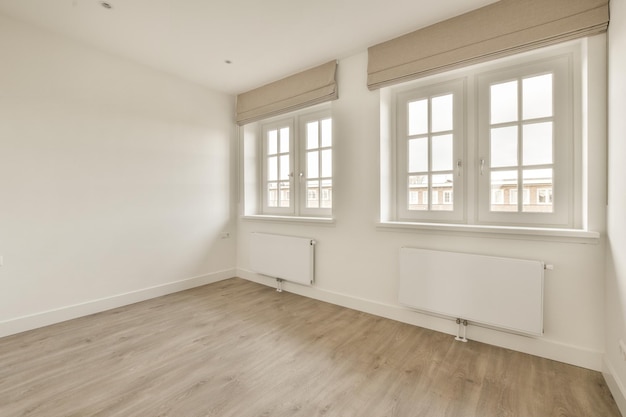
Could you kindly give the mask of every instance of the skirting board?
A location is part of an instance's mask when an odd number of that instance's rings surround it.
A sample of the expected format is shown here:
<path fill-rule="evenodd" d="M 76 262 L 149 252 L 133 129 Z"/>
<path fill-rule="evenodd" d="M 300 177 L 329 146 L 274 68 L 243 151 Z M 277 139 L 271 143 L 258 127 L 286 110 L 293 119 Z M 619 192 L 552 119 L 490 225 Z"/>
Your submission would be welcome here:
<path fill-rule="evenodd" d="M 622 415 L 626 417 L 626 390 L 623 383 L 619 378 L 616 373 L 614 368 L 605 358 L 604 363 L 604 367 L 602 371 L 603 375 L 606 382 Z"/>
<path fill-rule="evenodd" d="M 537 338 L 527 337 L 486 328 L 469 325 L 467 332 L 468 339 L 525 353 L 597 371 L 601 371 L 603 367 L 603 352 L 566 344 L 550 340 L 545 337 Z M 321 289 L 315 286 L 309 287 L 285 282 L 282 287 L 285 291 L 356 310 L 456 336 L 457 324 L 451 320 L 422 313 L 397 305 L 387 304 Z M 249 270 L 238 268 L 236 272 L 238 277 L 265 285 L 275 287 L 275 280 L 258 274 Z"/>
<path fill-rule="evenodd" d="M 235 269 L 229 269 L 160 285 L 155 286 L 113 296 L 89 301 L 56 309 L 16 318 L 0 322 L 0 337 L 7 336 L 57 323 L 123 306 L 196 287 L 224 280 L 235 276 Z"/>

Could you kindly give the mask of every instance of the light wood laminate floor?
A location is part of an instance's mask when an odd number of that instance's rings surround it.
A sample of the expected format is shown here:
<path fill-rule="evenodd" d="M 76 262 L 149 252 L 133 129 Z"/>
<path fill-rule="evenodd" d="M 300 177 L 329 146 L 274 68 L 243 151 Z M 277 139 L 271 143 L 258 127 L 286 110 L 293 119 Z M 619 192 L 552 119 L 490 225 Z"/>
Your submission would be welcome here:
<path fill-rule="evenodd" d="M 340 417 L 426 416 L 473 417 L 536 417 L 571 416 L 608 417 L 620 415 L 600 373 L 475 342 L 459 343 L 450 336 L 313 300 L 236 278 L 0 339 L 0 416 L 96 416 L 187 417 L 206 416 L 235 417 L 327 416 Z"/>

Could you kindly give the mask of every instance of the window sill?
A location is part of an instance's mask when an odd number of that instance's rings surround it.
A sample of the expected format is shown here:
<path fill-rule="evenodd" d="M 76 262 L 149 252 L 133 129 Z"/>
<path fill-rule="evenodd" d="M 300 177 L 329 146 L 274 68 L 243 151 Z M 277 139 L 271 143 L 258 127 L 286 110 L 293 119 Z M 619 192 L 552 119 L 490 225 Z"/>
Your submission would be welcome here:
<path fill-rule="evenodd" d="M 304 223 L 308 224 L 312 223 L 317 224 L 324 224 L 331 225 L 335 223 L 335 219 L 328 217 L 316 217 L 294 216 L 266 215 L 243 215 L 240 219 L 251 221 L 258 221 L 256 220 L 264 221 L 287 222 L 300 223 Z"/>
<path fill-rule="evenodd" d="M 377 224 L 377 229 L 400 230 L 410 230 L 439 233 L 499 238 L 505 237 L 515 239 L 554 241 L 573 243 L 597 244 L 601 236 L 599 232 L 575 229 L 544 228 L 504 226 L 470 225 L 462 224 L 424 223 L 412 222 L 384 221 Z"/>

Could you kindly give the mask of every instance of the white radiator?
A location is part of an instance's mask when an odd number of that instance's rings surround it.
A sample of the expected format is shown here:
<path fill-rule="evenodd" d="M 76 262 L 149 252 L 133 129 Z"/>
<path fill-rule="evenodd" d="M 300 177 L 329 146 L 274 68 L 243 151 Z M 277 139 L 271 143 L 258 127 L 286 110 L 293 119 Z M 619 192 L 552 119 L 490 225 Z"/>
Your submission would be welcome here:
<path fill-rule="evenodd" d="M 515 332 L 537 336 L 543 334 L 543 307 L 544 263 L 540 261 L 525 260 L 410 248 L 400 249 L 399 303 L 423 311 Z"/>
<path fill-rule="evenodd" d="M 255 232 L 251 234 L 250 249 L 250 265 L 252 270 L 263 275 L 307 285 L 313 284 L 314 278 L 314 254 L 315 240 L 308 238 L 287 236 Z"/>

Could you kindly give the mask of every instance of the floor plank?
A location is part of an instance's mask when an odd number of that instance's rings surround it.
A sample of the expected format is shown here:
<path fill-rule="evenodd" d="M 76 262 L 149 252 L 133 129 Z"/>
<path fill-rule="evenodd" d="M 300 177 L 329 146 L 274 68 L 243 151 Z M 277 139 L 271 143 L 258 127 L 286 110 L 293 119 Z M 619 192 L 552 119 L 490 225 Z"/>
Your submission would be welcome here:
<path fill-rule="evenodd" d="M 451 336 L 290 294 L 236 278 L 0 339 L 0 415 L 4 417 L 23 416 L 151 416 L 202 417 L 362 416 L 523 417 L 565 416 L 614 417 L 621 416 L 600 373 L 475 342 L 458 343 Z"/>

